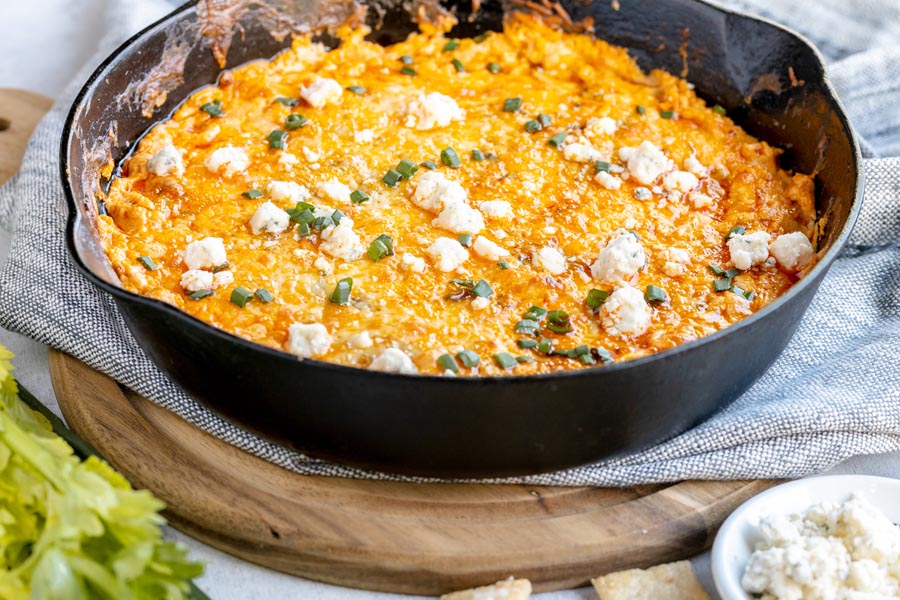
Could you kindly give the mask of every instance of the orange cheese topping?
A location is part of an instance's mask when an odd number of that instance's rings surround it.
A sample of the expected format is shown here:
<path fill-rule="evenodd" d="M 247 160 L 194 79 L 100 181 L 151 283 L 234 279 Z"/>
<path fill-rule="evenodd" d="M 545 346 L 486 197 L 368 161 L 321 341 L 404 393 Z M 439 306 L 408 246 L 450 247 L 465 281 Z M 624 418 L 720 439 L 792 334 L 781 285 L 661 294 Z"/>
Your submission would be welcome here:
<path fill-rule="evenodd" d="M 483 40 L 460 39 L 457 48 L 438 32 L 425 32 L 386 48 L 363 40 L 364 30 L 341 32 L 341 45 L 331 51 L 302 37 L 274 60 L 248 64 L 223 74 L 218 85 L 196 91 L 169 120 L 149 130 L 113 181 L 100 222 L 104 247 L 125 289 L 166 301 L 214 326 L 270 347 L 345 365 L 440 374 L 455 365 L 460 374 L 540 373 L 644 356 L 702 337 L 739 321 L 783 294 L 816 259 L 810 240 L 815 217 L 812 178 L 778 168 L 778 150 L 754 138 L 696 96 L 688 82 L 661 71 L 643 74 L 625 50 L 579 34 L 565 34 L 524 16 Z M 383 234 L 393 253 L 372 261 L 366 250 Z M 585 346 L 599 350 L 547 355 L 532 345 L 544 338 L 558 351 Z M 439 357 L 469 349 L 481 358 L 476 367 Z M 538 325 L 519 323 L 532 305 L 567 313 L 532 314 Z M 270 291 L 272 300 L 253 295 L 243 306 L 235 288 Z M 460 164 L 445 165 L 441 151 L 454 148 Z M 725 237 L 738 225 L 747 231 L 728 244 Z M 344 279 L 353 279 L 348 296 L 335 288 Z M 403 158 L 419 168 L 403 177 Z M 508 365 L 501 353 L 528 358 Z M 716 276 L 707 265 L 733 270 Z"/>

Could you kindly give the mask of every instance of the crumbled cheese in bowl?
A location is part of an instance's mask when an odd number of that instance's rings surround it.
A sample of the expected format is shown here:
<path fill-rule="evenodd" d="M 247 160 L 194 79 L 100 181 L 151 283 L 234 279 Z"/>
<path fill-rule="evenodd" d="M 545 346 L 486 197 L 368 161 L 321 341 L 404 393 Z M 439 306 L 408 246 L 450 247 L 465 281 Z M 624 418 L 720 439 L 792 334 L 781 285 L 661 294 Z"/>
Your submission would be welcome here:
<path fill-rule="evenodd" d="M 754 597 L 766 600 L 883 600 L 900 597 L 900 529 L 877 508 L 860 495 L 854 495 L 842 503 L 827 502 L 814 505 L 800 513 L 788 515 L 771 515 L 761 519 L 758 528 L 761 539 L 757 544 L 741 579 L 742 588 Z"/>

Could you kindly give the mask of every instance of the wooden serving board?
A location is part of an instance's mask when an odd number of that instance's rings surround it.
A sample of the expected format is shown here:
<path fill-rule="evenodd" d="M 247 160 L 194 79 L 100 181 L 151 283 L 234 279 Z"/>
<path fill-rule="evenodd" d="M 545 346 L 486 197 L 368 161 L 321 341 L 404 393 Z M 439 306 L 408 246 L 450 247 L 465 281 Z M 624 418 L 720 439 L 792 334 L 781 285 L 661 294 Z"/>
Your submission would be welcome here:
<path fill-rule="evenodd" d="M 706 548 L 722 520 L 741 502 L 775 483 L 768 481 L 707 482 L 696 481 L 618 489 L 514 485 L 397 483 L 298 475 L 239 450 L 202 431 L 65 354 L 50 351 L 50 371 L 58 402 L 69 425 L 137 487 L 149 489 L 168 504 L 167 517 L 176 528 L 225 552 L 280 571 L 344 586 L 405 593 L 436 594 L 494 581 L 511 575 L 530 578 L 538 591 L 585 585 L 590 577 L 625 568 L 640 567 L 688 557 Z M 0 131 L 0 166 L 19 165 L 17 155 L 41 110 L 24 110 L 37 105 L 31 96 L 0 89 L 0 117 L 14 121 L 6 131 Z"/>

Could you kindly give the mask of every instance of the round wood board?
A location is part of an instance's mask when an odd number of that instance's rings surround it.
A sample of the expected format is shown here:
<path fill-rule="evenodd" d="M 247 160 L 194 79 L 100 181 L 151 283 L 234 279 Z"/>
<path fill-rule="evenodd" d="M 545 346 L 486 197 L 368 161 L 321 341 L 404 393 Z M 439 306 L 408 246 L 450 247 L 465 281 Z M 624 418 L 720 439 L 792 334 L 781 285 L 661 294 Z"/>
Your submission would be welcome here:
<path fill-rule="evenodd" d="M 413 484 L 297 475 L 239 450 L 211 436 L 69 356 L 51 350 L 50 367 L 54 390 L 68 424 L 137 487 L 149 489 L 168 504 L 167 517 L 177 529 L 225 552 L 280 571 L 344 586 L 404 593 L 436 594 L 495 581 L 510 575 L 529 578 L 538 591 L 583 586 L 592 577 L 620 569 L 645 566 L 688 557 L 706 548 L 723 519 L 742 501 L 774 484 L 770 481 L 694 482 L 616 489 L 474 484 Z M 0 89 L 0 183 L 17 169 L 29 134 L 51 102 L 30 92 Z"/>

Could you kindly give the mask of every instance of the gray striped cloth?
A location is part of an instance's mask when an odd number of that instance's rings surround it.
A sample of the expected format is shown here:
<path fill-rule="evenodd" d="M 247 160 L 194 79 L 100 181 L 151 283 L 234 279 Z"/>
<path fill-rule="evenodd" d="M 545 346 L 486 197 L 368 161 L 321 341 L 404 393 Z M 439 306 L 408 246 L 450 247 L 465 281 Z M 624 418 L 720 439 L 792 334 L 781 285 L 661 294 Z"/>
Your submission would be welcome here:
<path fill-rule="evenodd" d="M 681 436 L 643 452 L 572 470 L 502 481 L 537 484 L 618 486 L 696 478 L 718 479 L 801 476 L 823 470 L 851 456 L 900 450 L 900 246 L 900 158 L 878 158 L 900 154 L 900 4 L 897 0 L 818 0 L 814 1 L 738 0 L 729 5 L 791 25 L 816 42 L 829 61 L 829 72 L 865 145 L 867 178 L 864 210 L 848 247 L 833 266 L 788 348 L 768 373 L 728 409 Z M 0 272 L 0 325 L 71 354 L 227 442 L 298 473 L 400 480 L 391 475 L 364 472 L 312 459 L 260 439 L 228 423 L 194 402 L 164 377 L 141 352 L 109 298 L 97 291 L 79 275 L 67 254 L 64 239 L 66 207 L 58 177 L 57 152 L 64 116 L 91 67 L 79 74 L 31 139 L 21 172 L 0 190 L 0 224 L 14 233 L 9 259 Z M 135 0 L 118 1 L 114 30 L 124 37 L 127 22 L 134 28 Z M 108 39 L 102 45 L 108 52 L 118 40 Z"/>

